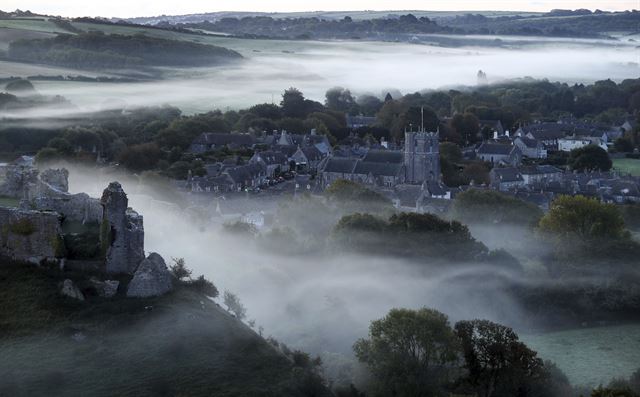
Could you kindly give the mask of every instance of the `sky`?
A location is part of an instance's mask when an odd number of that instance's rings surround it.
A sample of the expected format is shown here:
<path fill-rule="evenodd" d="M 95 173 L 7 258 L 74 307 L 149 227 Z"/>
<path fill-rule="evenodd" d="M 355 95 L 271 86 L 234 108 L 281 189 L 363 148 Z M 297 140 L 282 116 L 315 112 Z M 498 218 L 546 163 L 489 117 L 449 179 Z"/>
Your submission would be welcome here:
<path fill-rule="evenodd" d="M 79 16 L 125 17 L 188 14 L 221 11 L 259 11 L 264 12 L 309 11 L 402 10 L 428 10 L 433 11 L 482 10 L 546 11 L 556 8 L 574 9 L 579 8 L 599 9 L 609 11 L 616 11 L 632 9 L 640 9 L 640 0 L 348 0 L 304 0 L 183 0 L 179 1 L 171 0 L 140 1 L 134 0 L 111 0 L 107 1 L 97 0 L 1 0 L 0 8 L 5 11 L 18 9 L 41 13 L 74 17 Z"/>

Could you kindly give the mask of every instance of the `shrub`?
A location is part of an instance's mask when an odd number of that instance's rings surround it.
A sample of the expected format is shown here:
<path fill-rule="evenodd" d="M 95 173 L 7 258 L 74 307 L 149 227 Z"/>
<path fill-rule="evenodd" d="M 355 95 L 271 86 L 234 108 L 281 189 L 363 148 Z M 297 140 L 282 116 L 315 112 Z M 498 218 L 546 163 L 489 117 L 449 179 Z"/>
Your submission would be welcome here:
<path fill-rule="evenodd" d="M 219 296 L 219 292 L 216 286 L 212 282 L 208 280 L 202 275 L 197 278 L 198 279 L 187 281 L 186 285 L 193 289 L 210 297 L 215 298 Z"/>

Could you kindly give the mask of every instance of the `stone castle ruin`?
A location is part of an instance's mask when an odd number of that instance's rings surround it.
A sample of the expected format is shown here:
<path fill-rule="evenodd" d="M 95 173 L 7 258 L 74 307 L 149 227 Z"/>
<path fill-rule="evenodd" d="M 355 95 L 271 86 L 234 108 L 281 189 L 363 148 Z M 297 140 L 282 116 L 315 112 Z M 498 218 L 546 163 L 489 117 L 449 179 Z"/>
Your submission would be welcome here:
<path fill-rule="evenodd" d="M 84 193 L 72 194 L 68 191 L 68 171 L 64 169 L 48 169 L 41 172 L 31 165 L 0 165 L 0 213 L 0 256 L 13 260 L 36 263 L 58 263 L 61 267 L 74 266 L 81 269 L 87 268 L 100 271 L 107 275 L 125 274 L 133 276 L 125 294 L 135 297 L 158 296 L 171 290 L 171 277 L 163 258 L 154 252 L 145 258 L 143 217 L 128 206 L 128 197 L 118 182 L 110 183 L 99 200 Z M 14 205 L 6 204 L 13 200 Z"/>

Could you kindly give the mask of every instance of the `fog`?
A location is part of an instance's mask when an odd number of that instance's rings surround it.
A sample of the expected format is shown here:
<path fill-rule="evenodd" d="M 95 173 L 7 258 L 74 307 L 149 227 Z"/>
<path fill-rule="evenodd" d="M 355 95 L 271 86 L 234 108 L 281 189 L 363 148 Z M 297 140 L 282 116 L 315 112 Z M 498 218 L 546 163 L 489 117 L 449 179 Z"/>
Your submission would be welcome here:
<path fill-rule="evenodd" d="M 247 237 L 231 236 L 223 232 L 222 221 L 215 222 L 200 215 L 185 203 L 175 204 L 177 195 L 158 182 L 151 183 L 138 176 L 107 169 L 64 165 L 70 169 L 70 190 L 74 193 L 84 191 L 97 198 L 110 181 L 119 180 L 128 194 L 130 206 L 144 216 L 145 252 L 159 252 L 170 265 L 173 258 L 184 258 L 194 276 L 204 275 L 216 285 L 220 291 L 228 290 L 237 294 L 247 309 L 247 320 L 255 320 L 257 329 L 262 326 L 264 336 L 272 336 L 291 347 L 324 356 L 327 373 L 335 375 L 336 367 L 351 362 L 348 372 L 353 370 L 352 344 L 359 338 L 366 336 L 370 321 L 383 317 L 391 308 L 410 308 L 431 307 L 446 313 L 452 324 L 458 320 L 479 318 L 492 320 L 515 328 L 521 335 L 539 332 L 538 324 L 523 311 L 509 294 L 508 288 L 520 285 L 542 285 L 549 282 L 545 273 L 526 264 L 526 273 L 482 264 L 435 264 L 427 257 L 418 262 L 380 256 L 343 253 L 324 249 L 296 255 L 285 255 L 280 248 L 266 250 Z M 533 258 L 540 254 L 540 247 L 525 243 L 532 239 L 522 227 L 501 228 L 482 226 L 470 229 L 474 236 L 492 248 L 505 248 L 522 258 Z M 589 367 L 582 371 L 573 371 L 571 380 L 579 383 L 596 382 L 589 374 Z M 630 361 L 622 372 L 613 374 L 627 376 L 634 367 Z M 326 223 L 327 214 L 320 212 L 312 214 L 321 223 Z M 321 233 L 314 238 L 321 240 L 327 239 Z M 608 374 L 597 378 L 606 383 Z M 575 279 L 564 286 L 582 281 Z"/>
<path fill-rule="evenodd" d="M 523 282 L 514 273 L 484 265 L 471 266 L 467 265 L 429 266 L 429 258 L 425 258 L 422 265 L 385 257 L 323 252 L 298 255 L 279 254 L 259 248 L 247 238 L 226 236 L 219 224 L 205 227 L 176 206 L 150 196 L 151 192 L 134 179 L 92 170 L 71 170 L 70 187 L 73 192 L 85 191 L 98 198 L 109 180 L 119 179 L 129 197 L 131 206 L 144 216 L 146 252 L 159 252 L 166 259 L 183 257 L 195 275 L 203 274 L 222 290 L 229 290 L 238 294 L 248 310 L 247 319 L 255 319 L 257 325 L 263 326 L 265 335 L 271 335 L 291 346 L 318 354 L 326 351 L 350 354 L 352 345 L 357 338 L 365 336 L 370 322 L 385 315 L 391 308 L 404 307 L 409 308 L 432 307 L 447 313 L 453 322 L 463 319 L 485 318 L 515 326 L 525 325 L 527 319 L 502 289 L 508 281 Z M 325 214 L 317 213 L 318 220 Z"/>
<path fill-rule="evenodd" d="M 615 80 L 637 77 L 640 73 L 640 60 L 637 49 L 630 42 L 620 41 L 517 38 L 493 37 L 481 37 L 484 41 L 503 40 L 502 47 L 481 46 L 450 48 L 436 45 L 378 42 L 336 42 L 259 40 L 219 39 L 214 44 L 225 45 L 242 53 L 247 58 L 240 63 L 223 67 L 180 69 L 162 69 L 165 78 L 161 81 L 130 83 L 94 83 L 59 81 L 35 81 L 35 87 L 43 95 L 63 95 L 80 109 L 68 108 L 67 113 L 87 112 L 108 108 L 113 100 L 123 101 L 131 106 L 169 104 L 179 107 L 186 113 L 203 112 L 213 109 L 242 108 L 258 103 L 279 101 L 282 91 L 291 86 L 297 87 L 309 98 L 322 101 L 326 90 L 334 86 L 344 86 L 357 94 L 368 93 L 381 96 L 392 87 L 406 93 L 422 90 L 476 84 L 476 73 L 480 69 L 486 72 L 491 83 L 527 76 L 571 83 L 588 83 L 606 77 Z M 53 109 L 45 112 L 10 113 L 5 116 L 64 116 L 65 110 Z M 3 63 L 0 75 L 19 75 L 20 64 Z"/>

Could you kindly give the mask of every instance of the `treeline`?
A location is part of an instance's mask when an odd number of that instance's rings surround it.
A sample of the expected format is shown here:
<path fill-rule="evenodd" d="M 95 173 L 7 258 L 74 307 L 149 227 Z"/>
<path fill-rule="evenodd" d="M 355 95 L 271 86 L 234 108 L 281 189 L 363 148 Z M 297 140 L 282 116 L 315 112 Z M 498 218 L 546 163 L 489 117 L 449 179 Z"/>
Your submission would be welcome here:
<path fill-rule="evenodd" d="M 36 62 L 85 69 L 128 68 L 142 66 L 200 66 L 220 64 L 240 59 L 241 55 L 234 51 L 225 48 L 189 42 L 156 38 L 140 34 L 130 36 L 114 34 L 108 35 L 101 32 L 92 32 L 75 35 L 61 34 L 54 38 L 42 39 L 25 39 L 12 42 L 9 47 L 8 54 L 9 59 L 24 62 Z"/>
<path fill-rule="evenodd" d="M 407 39 L 406 35 L 439 33 L 440 34 L 482 34 L 566 37 L 600 37 L 611 31 L 634 32 L 640 31 L 638 23 L 640 16 L 638 11 L 607 13 L 598 10 L 593 13 L 588 10 L 554 10 L 541 16 L 512 16 L 490 17 L 480 14 L 472 14 L 458 15 L 453 18 L 440 18 L 437 22 L 426 17 L 417 17 L 412 14 L 391 17 L 355 20 L 348 16 L 340 20 L 311 17 L 289 18 L 273 18 L 269 16 L 226 17 L 215 21 L 207 21 L 195 23 L 181 23 L 173 24 L 167 21 L 160 22 L 156 26 L 165 28 L 198 29 L 215 32 L 223 32 L 239 36 L 290 39 L 337 39 L 360 38 L 384 40 L 400 38 Z"/>
<path fill-rule="evenodd" d="M 340 20 L 328 20 L 315 17 L 307 18 L 274 18 L 266 16 L 261 16 L 237 18 L 223 18 L 215 22 L 207 21 L 200 23 L 178 24 L 174 26 L 181 28 L 201 29 L 209 31 L 229 33 L 234 35 L 260 37 L 293 39 L 342 38 L 373 38 L 378 37 L 384 39 L 385 35 L 402 34 L 446 33 L 450 30 L 443 27 L 426 17 L 417 18 L 412 13 L 395 18 L 387 18 L 360 20 L 354 20 L 348 16 Z M 160 26 L 173 26 L 163 22 Z"/>
<path fill-rule="evenodd" d="M 600 37 L 605 36 L 610 32 L 624 32 L 635 33 L 640 32 L 638 21 L 640 20 L 640 12 L 636 10 L 616 13 L 607 13 L 597 10 L 593 13 L 588 10 L 554 10 L 541 16 L 533 16 L 529 17 L 519 16 L 490 18 L 480 14 L 467 14 L 444 21 L 439 22 L 460 32 L 471 34 L 485 34 L 508 35 L 565 37 Z"/>
<path fill-rule="evenodd" d="M 190 166 L 196 175 L 204 172 L 203 161 L 220 161 L 227 157 L 246 159 L 253 153 L 237 153 L 221 150 L 196 157 L 185 152 L 193 140 L 202 132 L 247 132 L 257 134 L 284 129 L 291 133 L 306 133 L 313 129 L 318 133 L 327 135 L 332 144 L 343 143 L 349 145 L 357 138 L 363 144 L 378 144 L 381 138 L 397 142 L 402 142 L 405 126 L 420 126 L 423 107 L 425 128 L 433 131 L 439 128 L 441 141 L 441 161 L 445 184 L 452 186 L 463 185 L 473 181 L 477 184 L 488 183 L 488 168 L 483 163 L 464 161 L 460 148 L 491 138 L 491 131 L 481 120 L 500 121 L 505 130 L 515 131 L 519 126 L 538 120 L 555 121 L 562 117 L 576 117 L 609 125 L 620 125 L 640 110 L 640 79 L 630 79 L 617 83 L 610 80 L 599 81 L 592 85 L 553 83 L 543 80 L 512 81 L 494 85 L 454 90 L 417 92 L 404 95 L 388 93 L 382 97 L 367 94 L 356 96 L 347 89 L 338 87 L 328 90 L 323 103 L 306 98 L 302 92 L 294 88 L 286 89 L 279 104 L 268 103 L 258 104 L 242 110 L 214 111 L 184 117 L 176 107 L 154 107 L 100 112 L 92 114 L 92 122 L 79 122 L 77 127 L 110 131 L 112 139 L 95 146 L 103 159 L 118 161 L 123 159 L 123 153 L 132 152 L 123 165 L 134 171 L 158 169 L 175 178 L 184 178 Z M 33 142 L 28 151 L 48 146 L 42 157 L 73 156 L 86 146 L 66 143 L 54 147 L 42 141 Z M 360 115 L 375 117 L 372 125 L 353 129 L 347 127 L 346 115 Z M 640 145 L 640 130 L 629 131 L 622 140 L 629 152 Z M 5 95 L 6 106 L 16 101 L 15 97 Z M 570 158 L 551 159 L 547 162 L 559 161 L 565 165 Z M 33 134 L 34 139 L 43 134 Z"/>
<path fill-rule="evenodd" d="M 582 9 L 578 10 L 554 10 L 542 16 L 506 16 L 493 18 L 478 14 L 467 14 L 440 21 L 444 25 L 459 33 L 472 34 L 518 35 L 564 37 L 598 37 L 605 36 L 610 32 L 624 32 L 635 33 L 640 32 L 640 12 L 636 10 L 616 13 L 607 13 L 597 10 L 593 13 L 589 10 Z"/>

